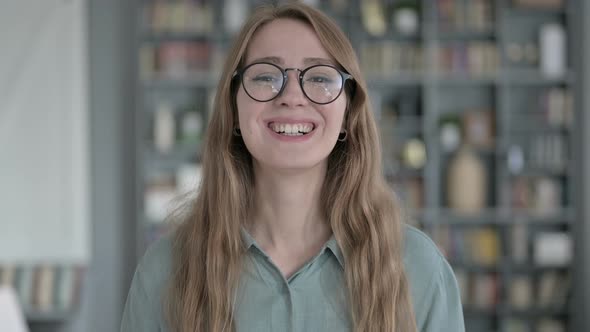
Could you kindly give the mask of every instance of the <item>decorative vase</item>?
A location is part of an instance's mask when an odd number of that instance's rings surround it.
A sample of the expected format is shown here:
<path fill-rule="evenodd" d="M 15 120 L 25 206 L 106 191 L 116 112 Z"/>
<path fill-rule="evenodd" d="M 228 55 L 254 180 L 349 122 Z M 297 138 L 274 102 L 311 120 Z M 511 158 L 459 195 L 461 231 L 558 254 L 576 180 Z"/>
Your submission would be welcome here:
<path fill-rule="evenodd" d="M 449 207 L 458 212 L 464 214 L 475 214 L 481 211 L 485 207 L 486 201 L 487 184 L 485 167 L 482 162 L 473 149 L 467 145 L 463 145 L 459 150 L 449 165 L 447 189 Z"/>

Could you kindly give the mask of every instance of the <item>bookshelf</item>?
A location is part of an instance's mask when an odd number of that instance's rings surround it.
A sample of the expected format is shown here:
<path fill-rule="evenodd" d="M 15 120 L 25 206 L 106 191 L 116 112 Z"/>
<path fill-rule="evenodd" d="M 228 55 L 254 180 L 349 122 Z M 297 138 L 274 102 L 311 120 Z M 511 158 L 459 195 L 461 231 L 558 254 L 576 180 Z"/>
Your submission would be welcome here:
<path fill-rule="evenodd" d="M 321 9 L 336 20 L 352 40 L 368 83 L 373 106 L 381 128 L 385 176 L 405 203 L 413 224 L 430 234 L 453 266 L 462 291 L 467 331 L 566 331 L 572 329 L 572 300 L 575 227 L 579 222 L 580 201 L 575 199 L 578 157 L 573 151 L 579 132 L 575 124 L 580 81 L 570 41 L 576 39 L 579 0 L 485 0 L 349 1 L 327 0 L 317 2 Z M 143 2 L 138 11 L 138 106 L 137 168 L 138 255 L 166 229 L 162 222 L 168 201 L 197 181 L 200 139 L 209 114 L 221 61 L 233 35 L 225 17 L 241 6 L 253 7 L 261 1 L 236 2 L 154 0 Z M 544 38 L 565 38 L 564 53 L 551 54 Z M 378 14 L 367 4 L 378 3 Z M 557 65 L 548 58 L 557 57 Z M 192 21 L 199 16 L 199 25 Z"/>
<path fill-rule="evenodd" d="M 82 284 L 85 277 L 87 268 L 83 265 L 70 263 L 10 263 L 4 262 L 0 267 L 0 286 L 8 286 L 13 287 L 24 314 L 28 323 L 63 323 L 76 315 L 82 297 Z"/>

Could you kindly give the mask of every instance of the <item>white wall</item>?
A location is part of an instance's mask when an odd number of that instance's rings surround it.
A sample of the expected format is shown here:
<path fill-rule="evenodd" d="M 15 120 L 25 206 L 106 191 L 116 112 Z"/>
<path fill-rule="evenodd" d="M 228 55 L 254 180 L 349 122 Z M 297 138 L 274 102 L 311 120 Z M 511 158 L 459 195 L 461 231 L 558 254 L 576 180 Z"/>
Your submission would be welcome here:
<path fill-rule="evenodd" d="M 89 198 L 89 176 L 87 81 L 86 13 L 85 0 L 1 0 L 0 23 L 0 262 L 36 262 L 40 261 L 75 262 L 87 262 L 90 256 L 89 231 L 90 227 Z"/>

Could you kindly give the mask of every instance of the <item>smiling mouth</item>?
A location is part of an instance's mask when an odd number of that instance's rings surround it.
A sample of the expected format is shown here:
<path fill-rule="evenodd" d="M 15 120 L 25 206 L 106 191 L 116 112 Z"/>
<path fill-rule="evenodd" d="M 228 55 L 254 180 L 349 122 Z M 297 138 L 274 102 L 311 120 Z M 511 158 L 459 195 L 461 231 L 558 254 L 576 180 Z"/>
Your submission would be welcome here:
<path fill-rule="evenodd" d="M 315 129 L 315 125 L 311 123 L 304 123 L 288 124 L 272 122 L 268 124 L 269 128 L 275 132 L 281 135 L 288 136 L 302 136 L 307 134 L 311 132 Z"/>

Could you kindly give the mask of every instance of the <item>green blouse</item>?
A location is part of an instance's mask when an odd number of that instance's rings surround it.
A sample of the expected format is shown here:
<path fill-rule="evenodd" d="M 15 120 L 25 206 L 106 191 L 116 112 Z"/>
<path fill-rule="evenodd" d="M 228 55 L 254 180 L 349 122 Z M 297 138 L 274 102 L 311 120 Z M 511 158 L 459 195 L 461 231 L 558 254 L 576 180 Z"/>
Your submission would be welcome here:
<path fill-rule="evenodd" d="M 341 251 L 333 237 L 326 243 L 320 252 L 287 280 L 249 234 L 243 230 L 243 235 L 248 251 L 238 291 L 235 312 L 235 321 L 238 332 L 288 331 L 293 332 L 331 331 L 351 331 L 343 270 L 344 261 Z M 422 332 L 461 332 L 465 330 L 458 286 L 452 270 L 433 242 L 423 233 L 410 226 L 405 226 L 404 263 L 411 290 L 411 297 L 415 312 L 418 330 Z M 169 332 L 164 321 L 161 301 L 166 282 L 170 272 L 171 242 L 170 236 L 165 236 L 152 245 L 138 264 L 127 299 L 121 326 L 121 332 Z"/>

